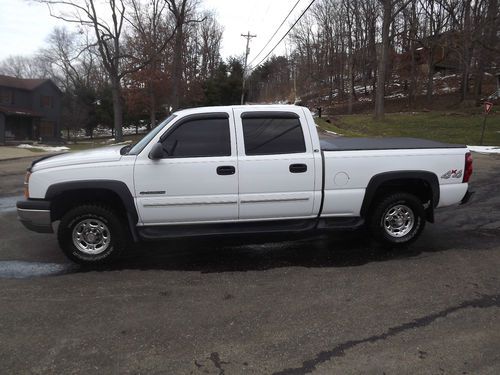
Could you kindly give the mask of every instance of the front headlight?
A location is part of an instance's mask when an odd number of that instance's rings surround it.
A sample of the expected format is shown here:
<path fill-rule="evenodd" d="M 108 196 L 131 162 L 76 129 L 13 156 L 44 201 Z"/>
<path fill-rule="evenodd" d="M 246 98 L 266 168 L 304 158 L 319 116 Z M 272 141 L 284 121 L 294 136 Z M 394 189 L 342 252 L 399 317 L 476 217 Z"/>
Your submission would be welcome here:
<path fill-rule="evenodd" d="M 25 176 L 24 181 L 24 197 L 27 199 L 29 199 L 29 181 L 31 174 L 32 173 L 28 171 Z"/>

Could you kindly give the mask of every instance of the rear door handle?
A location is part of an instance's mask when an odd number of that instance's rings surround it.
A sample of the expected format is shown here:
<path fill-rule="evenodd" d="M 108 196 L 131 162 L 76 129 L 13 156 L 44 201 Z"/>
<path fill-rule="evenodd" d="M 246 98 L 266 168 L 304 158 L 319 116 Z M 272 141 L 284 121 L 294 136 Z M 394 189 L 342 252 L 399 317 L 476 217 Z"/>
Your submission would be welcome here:
<path fill-rule="evenodd" d="M 217 174 L 220 175 L 231 175 L 235 174 L 235 167 L 233 166 L 221 166 L 217 167 Z"/>
<path fill-rule="evenodd" d="M 305 164 L 291 164 L 289 167 L 289 171 L 292 173 L 303 173 L 307 171 L 307 165 Z"/>

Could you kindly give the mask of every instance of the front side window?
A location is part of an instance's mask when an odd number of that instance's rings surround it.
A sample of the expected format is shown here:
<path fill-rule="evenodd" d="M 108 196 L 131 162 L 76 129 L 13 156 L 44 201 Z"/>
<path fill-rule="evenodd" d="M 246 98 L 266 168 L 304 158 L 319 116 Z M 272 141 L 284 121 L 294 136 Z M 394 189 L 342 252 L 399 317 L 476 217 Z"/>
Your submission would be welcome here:
<path fill-rule="evenodd" d="M 246 155 L 290 154 L 293 153 L 302 153 L 306 151 L 304 137 L 299 118 L 275 118 L 270 117 L 266 118 L 242 118 L 244 138 L 245 150 Z"/>
<path fill-rule="evenodd" d="M 231 156 L 231 147 L 229 122 L 227 118 L 208 118 L 206 119 L 195 119 L 184 122 L 170 132 L 162 142 L 164 150 L 168 153 L 167 157 L 172 157 L 177 158 L 184 157 L 206 157 L 227 156 Z"/>

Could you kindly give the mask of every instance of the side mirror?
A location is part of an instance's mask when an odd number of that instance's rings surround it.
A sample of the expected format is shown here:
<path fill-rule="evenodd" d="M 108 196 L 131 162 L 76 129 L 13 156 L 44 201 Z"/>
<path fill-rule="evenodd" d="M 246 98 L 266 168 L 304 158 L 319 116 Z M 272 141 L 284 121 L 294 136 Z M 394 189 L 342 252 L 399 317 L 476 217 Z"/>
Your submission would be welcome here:
<path fill-rule="evenodd" d="M 149 153 L 149 158 L 153 160 L 157 160 L 163 158 L 163 157 L 165 153 L 163 147 L 163 145 L 159 142 L 154 145 Z"/>

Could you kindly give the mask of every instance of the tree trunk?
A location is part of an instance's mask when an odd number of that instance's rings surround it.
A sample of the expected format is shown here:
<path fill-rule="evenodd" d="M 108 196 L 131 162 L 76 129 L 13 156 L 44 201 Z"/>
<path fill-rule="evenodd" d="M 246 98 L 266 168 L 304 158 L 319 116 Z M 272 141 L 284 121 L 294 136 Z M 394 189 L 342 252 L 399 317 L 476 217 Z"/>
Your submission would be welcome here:
<path fill-rule="evenodd" d="M 409 86 L 408 99 L 409 109 L 413 109 L 415 103 L 416 89 L 416 81 L 417 83 L 416 76 L 417 72 L 416 67 L 416 63 L 415 48 L 414 43 L 412 43 L 410 49 L 411 47 L 411 52 L 410 75 L 410 79 Z"/>
<path fill-rule="evenodd" d="M 153 88 L 153 84 L 154 83 L 150 82 L 150 122 L 148 126 L 148 130 L 150 130 L 156 126 L 156 99 Z"/>
<path fill-rule="evenodd" d="M 392 13 L 391 4 L 392 6 L 392 0 L 384 0 L 383 7 L 382 41 L 382 48 L 381 55 L 378 62 L 377 77 L 377 83 L 375 103 L 375 120 L 382 120 L 384 117 L 384 107 L 385 85 L 387 66 L 389 62 L 389 36 Z"/>
<path fill-rule="evenodd" d="M 468 83 L 470 68 L 471 54 L 472 56 L 471 45 L 471 1 L 469 0 L 465 2 L 464 28 L 463 33 L 464 37 L 463 44 L 463 66 L 461 86 L 461 101 L 465 100 L 469 91 Z"/>
<path fill-rule="evenodd" d="M 348 91 L 348 115 L 352 114 L 353 101 L 354 97 L 354 86 L 353 65 L 354 63 L 352 33 L 352 21 L 349 15 L 350 10 L 351 9 L 347 8 L 348 38 L 348 55 L 347 59 L 348 67 L 348 86 L 349 84 Z"/>
<path fill-rule="evenodd" d="M 174 47 L 173 54 L 174 52 L 173 61 L 173 67 L 172 80 L 173 78 L 172 87 L 172 96 L 171 100 L 172 106 L 174 111 L 178 109 L 180 104 L 180 85 L 182 77 L 182 32 L 182 21 L 178 21 L 180 24 L 177 29 L 174 42 Z"/>
<path fill-rule="evenodd" d="M 489 0 L 484 29 L 485 40 L 487 44 L 491 46 L 495 44 L 495 36 L 496 32 L 495 21 L 498 16 L 498 0 Z M 480 103 L 482 91 L 482 86 L 484 77 L 485 67 L 485 61 L 492 61 L 492 56 L 486 49 L 482 44 L 480 47 L 477 71 L 475 77 L 474 91 L 476 104 L 479 105 Z"/>
<path fill-rule="evenodd" d="M 410 68 L 410 77 L 408 95 L 408 106 L 410 110 L 414 108 L 416 93 L 416 85 L 417 81 L 416 77 L 417 73 L 416 58 L 416 50 L 415 41 L 417 37 L 417 26 L 416 5 L 416 1 L 412 1 L 411 20 L 409 40 L 409 45 L 411 57 Z"/>
<path fill-rule="evenodd" d="M 114 134 L 116 142 L 121 142 L 123 139 L 122 124 L 123 126 L 123 106 L 121 92 L 121 85 L 120 81 L 118 77 L 111 77 L 111 86 L 113 107 L 114 121 Z"/>
<path fill-rule="evenodd" d="M 431 105 L 432 103 L 433 89 L 433 80 L 435 68 L 434 67 L 434 48 L 432 45 L 429 49 L 428 64 L 428 75 L 426 93 L 426 97 L 427 105 Z"/>

